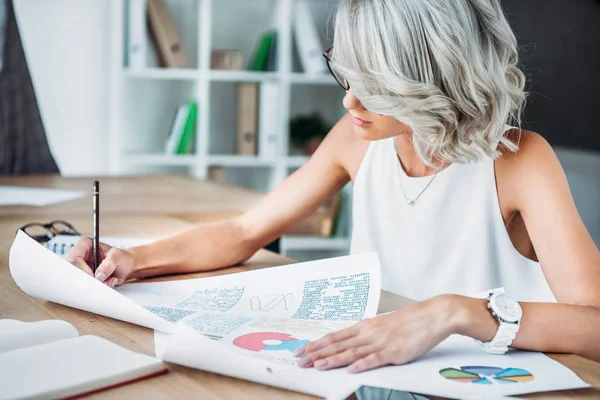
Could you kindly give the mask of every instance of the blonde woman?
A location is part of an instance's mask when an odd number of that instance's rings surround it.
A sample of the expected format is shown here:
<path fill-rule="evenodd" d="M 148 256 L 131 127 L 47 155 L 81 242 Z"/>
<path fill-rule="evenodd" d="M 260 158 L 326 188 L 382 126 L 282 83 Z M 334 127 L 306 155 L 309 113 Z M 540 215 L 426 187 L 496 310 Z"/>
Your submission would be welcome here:
<path fill-rule="evenodd" d="M 252 209 L 235 220 L 208 224 L 153 244 L 125 251 L 103 246 L 103 260 L 95 276 L 112 287 L 129 279 L 161 274 L 216 269 L 240 263 L 292 226 L 315 211 L 324 201 L 350 181 L 354 183 L 352 253 L 377 250 L 381 263 L 384 289 L 420 301 L 395 312 L 367 320 L 306 345 L 297 352 L 300 366 L 324 369 L 343 367 L 354 373 L 383 365 L 409 363 L 455 332 L 479 340 L 483 351 L 502 353 L 510 346 L 526 350 L 575 353 L 600 361 L 600 253 L 578 215 L 564 173 L 550 145 L 538 134 L 518 129 L 519 119 L 525 100 L 523 73 L 519 70 L 516 41 L 498 0 L 340 0 L 335 21 L 334 46 L 325 55 L 332 72 L 346 92 L 343 103 L 348 112 L 335 126 L 309 161 Z M 69 255 L 74 264 L 89 273 L 91 243 L 86 238 Z M 467 295 L 503 286 L 506 292 L 478 300 Z"/>

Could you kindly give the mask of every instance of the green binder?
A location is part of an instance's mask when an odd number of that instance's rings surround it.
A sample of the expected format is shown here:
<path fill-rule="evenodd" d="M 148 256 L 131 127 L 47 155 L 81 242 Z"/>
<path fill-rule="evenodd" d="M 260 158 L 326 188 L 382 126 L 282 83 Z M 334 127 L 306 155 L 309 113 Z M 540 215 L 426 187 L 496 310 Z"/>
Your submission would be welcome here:
<path fill-rule="evenodd" d="M 176 154 L 181 155 L 190 153 L 192 150 L 196 132 L 197 110 L 197 104 L 194 100 L 189 103 L 189 109 L 187 118 L 183 128 L 183 132 L 179 143 L 177 149 Z"/>
<path fill-rule="evenodd" d="M 253 58 L 250 64 L 250 70 L 255 71 L 266 71 L 268 66 L 269 54 L 272 47 L 272 42 L 274 41 L 275 31 L 269 30 L 262 35 L 259 40 L 256 47 Z"/>

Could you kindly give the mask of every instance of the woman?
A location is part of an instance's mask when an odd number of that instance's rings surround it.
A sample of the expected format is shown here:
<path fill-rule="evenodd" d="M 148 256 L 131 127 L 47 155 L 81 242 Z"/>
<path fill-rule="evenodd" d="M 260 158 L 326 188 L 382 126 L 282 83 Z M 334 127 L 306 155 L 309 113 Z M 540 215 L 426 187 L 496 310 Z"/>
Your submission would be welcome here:
<path fill-rule="evenodd" d="M 310 214 L 350 180 L 354 183 L 352 252 L 377 251 L 381 261 L 384 289 L 420 301 L 409 307 L 365 321 L 306 345 L 297 352 L 301 366 L 325 369 L 346 366 L 352 372 L 412 361 L 455 332 L 481 341 L 485 350 L 502 352 L 508 346 L 537 351 L 576 353 L 600 361 L 597 333 L 600 329 L 600 253 L 579 218 L 563 171 L 549 144 L 537 134 L 506 126 L 518 123 L 525 98 L 523 73 L 517 68 L 517 44 L 498 0 L 340 0 L 336 19 L 333 49 L 325 54 L 333 74 L 346 91 L 343 103 L 349 113 L 338 122 L 309 161 L 245 214 L 231 221 L 208 224 L 152 244 L 125 251 L 105 246 L 96 278 L 114 287 L 128 279 L 162 274 L 217 269 L 240 263 Z M 503 286 L 509 296 L 500 307 L 506 307 L 511 298 L 519 300 L 515 313 L 523 312 L 518 329 L 499 336 L 511 321 L 500 321 L 487 309 L 499 304 L 466 295 Z M 89 273 L 91 241 L 84 239 L 70 252 L 70 262 Z"/>

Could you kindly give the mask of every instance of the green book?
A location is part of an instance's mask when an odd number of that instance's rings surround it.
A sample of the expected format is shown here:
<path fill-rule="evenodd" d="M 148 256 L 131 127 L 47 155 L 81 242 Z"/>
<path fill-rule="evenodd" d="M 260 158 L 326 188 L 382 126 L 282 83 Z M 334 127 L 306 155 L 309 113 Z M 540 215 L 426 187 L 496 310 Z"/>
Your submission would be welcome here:
<path fill-rule="evenodd" d="M 193 143 L 195 138 L 196 131 L 197 111 L 197 104 L 194 100 L 189 103 L 189 109 L 187 117 L 183 128 L 183 132 L 177 148 L 176 154 L 181 155 L 190 153 L 193 147 Z"/>
<path fill-rule="evenodd" d="M 250 64 L 250 70 L 255 71 L 265 71 L 267 70 L 269 55 L 271 48 L 272 43 L 274 39 L 275 31 L 269 30 L 262 35 L 259 40 L 257 44 L 253 59 Z"/>

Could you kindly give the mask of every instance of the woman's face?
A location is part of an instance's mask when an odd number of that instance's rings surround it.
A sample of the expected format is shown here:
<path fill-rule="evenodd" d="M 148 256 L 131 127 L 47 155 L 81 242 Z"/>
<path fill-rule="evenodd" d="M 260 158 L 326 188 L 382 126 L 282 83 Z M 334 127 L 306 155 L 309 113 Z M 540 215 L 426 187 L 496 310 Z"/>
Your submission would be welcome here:
<path fill-rule="evenodd" d="M 351 90 L 347 90 L 343 100 L 343 105 L 351 115 L 355 134 L 362 139 L 372 141 L 410 133 L 410 128 L 393 117 L 386 116 L 371 112 L 364 108 L 359 99 L 354 96 Z"/>

